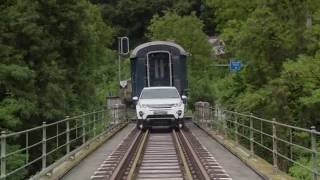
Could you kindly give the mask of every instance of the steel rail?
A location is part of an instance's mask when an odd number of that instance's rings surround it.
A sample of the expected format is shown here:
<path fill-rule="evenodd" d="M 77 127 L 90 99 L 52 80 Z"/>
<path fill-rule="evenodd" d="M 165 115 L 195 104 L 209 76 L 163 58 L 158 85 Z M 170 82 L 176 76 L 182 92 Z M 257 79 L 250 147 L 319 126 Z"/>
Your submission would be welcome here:
<path fill-rule="evenodd" d="M 175 131 L 176 130 L 172 130 L 174 137 L 174 139 L 176 143 L 178 150 L 179 155 L 182 161 L 182 162 L 184 169 L 185 173 L 185 177 L 187 180 L 191 180 L 193 179 L 192 176 L 191 172 L 189 167 L 185 156 L 183 152 L 182 147 L 179 141 L 179 139 Z"/>
<path fill-rule="evenodd" d="M 134 147 L 137 145 L 138 141 L 143 133 L 141 130 L 136 136 L 126 152 L 118 165 L 114 171 L 111 177 L 110 176 L 110 180 L 116 180 L 120 179 L 118 177 L 124 169 L 122 169 L 124 166 L 126 161 L 130 159 L 128 158 L 133 151 Z"/>
<path fill-rule="evenodd" d="M 204 177 L 202 178 L 207 180 L 211 179 L 205 168 L 201 162 L 199 158 L 191 145 L 187 138 L 183 132 L 184 131 L 180 131 L 180 132 L 182 139 L 185 143 L 188 149 L 191 154 L 194 161 L 195 161 L 196 165 L 200 171 L 202 176 Z"/>
<path fill-rule="evenodd" d="M 134 176 L 134 174 L 136 170 L 136 168 L 140 159 L 143 154 L 143 150 L 146 144 L 148 135 L 149 135 L 149 130 L 147 130 L 144 135 L 139 147 L 137 153 L 131 166 L 130 170 L 128 174 L 127 180 L 132 180 Z"/>
<path fill-rule="evenodd" d="M 126 137 L 122 143 L 115 152 L 108 157 L 95 172 L 91 179 L 113 179 L 111 180 L 125 179 L 129 180 L 136 179 L 154 179 L 161 178 L 159 179 L 171 178 L 192 180 L 193 179 L 205 180 L 214 179 L 231 179 L 230 177 L 209 152 L 205 150 L 197 139 L 193 136 L 191 132 L 183 130 L 171 130 L 171 133 L 155 132 L 155 133 L 148 130 L 144 132 L 136 130 L 136 132 L 130 136 Z"/>

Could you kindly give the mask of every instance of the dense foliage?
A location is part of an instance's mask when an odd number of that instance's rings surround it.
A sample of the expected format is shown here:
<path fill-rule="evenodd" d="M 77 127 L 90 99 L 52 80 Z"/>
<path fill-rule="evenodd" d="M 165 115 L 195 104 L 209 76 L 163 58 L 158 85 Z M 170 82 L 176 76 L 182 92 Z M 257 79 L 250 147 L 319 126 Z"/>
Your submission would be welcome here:
<path fill-rule="evenodd" d="M 279 121 L 288 124 L 308 128 L 312 125 L 319 127 L 320 123 L 319 101 L 320 73 L 319 63 L 320 3 L 316 0 L 296 1 L 282 0 L 278 1 L 260 0 L 249 1 L 249 0 L 240 1 L 234 0 L 227 1 L 219 0 L 207 0 L 208 4 L 215 9 L 216 21 L 218 29 L 226 43 L 229 57 L 240 59 L 245 66 L 243 70 L 236 74 L 231 74 L 217 80 L 216 87 L 218 94 L 214 97 L 226 108 L 244 112 L 251 112 L 261 117 L 270 118 L 275 118 Z M 296 177 L 304 179 L 310 179 L 310 175 L 306 176 L 301 173 L 294 170 L 300 168 L 295 166 L 289 171 Z M 301 163 L 309 165 L 310 157 L 304 157 L 303 153 L 298 155 L 302 158 Z M 284 161 L 280 161 L 280 168 L 286 171 L 289 165 Z"/>
<path fill-rule="evenodd" d="M 113 52 L 108 48 L 112 43 L 113 30 L 102 21 L 99 8 L 83 0 L 71 0 L 67 1 L 45 0 L 10 0 L 1 2 L 0 10 L 0 130 L 16 131 L 33 127 L 40 124 L 44 121 L 51 122 L 61 119 L 66 115 L 70 115 L 84 111 L 89 111 L 104 101 L 107 85 L 114 79 Z M 18 157 L 13 161 L 8 161 L 9 170 L 17 167 L 21 161 Z M 22 179 L 23 173 L 19 172 L 21 178 L 11 177 L 15 179 Z M 96 94 L 104 94 L 99 96 Z"/>
<path fill-rule="evenodd" d="M 1 128 L 18 130 L 23 124 L 23 122 L 28 120 L 29 125 L 41 124 L 45 120 L 50 121 L 71 113 L 78 111 L 91 109 L 98 102 L 95 98 L 96 88 L 96 84 L 104 84 L 108 82 L 113 75 L 110 67 L 112 64 L 112 52 L 106 48 L 112 43 L 112 29 L 104 24 L 101 18 L 99 9 L 85 1 L 25 1 L 18 0 L 14 1 L 6 1 L 2 4 L 0 22 L 1 23 L 0 70 L 1 75 L 0 88 L 1 105 L 0 112 Z M 100 79 L 104 75 L 109 78 Z M 103 70 L 97 70 L 100 66 Z"/>
<path fill-rule="evenodd" d="M 0 2 L 0 130 L 15 131 L 39 125 L 44 121 L 53 122 L 66 116 L 84 111 L 88 111 L 102 104 L 109 91 L 116 92 L 118 86 L 115 66 L 116 54 L 112 49 L 116 49 L 116 36 L 128 36 L 131 41 L 131 47 L 150 40 L 168 40 L 177 42 L 188 51 L 189 100 L 190 105 L 197 101 L 208 101 L 228 109 L 244 112 L 251 112 L 258 116 L 269 118 L 274 118 L 278 121 L 297 126 L 308 128 L 312 125 L 320 127 L 320 42 L 320 0 L 301 0 L 297 1 L 285 0 L 241 0 L 160 0 L 156 1 L 140 0 L 119 0 L 115 1 L 101 0 L 7 0 Z M 223 56 L 212 56 L 212 47 L 208 42 L 208 36 L 218 35 L 225 41 L 227 54 Z M 231 58 L 240 59 L 244 66 L 240 72 L 230 73 L 227 68 L 214 65 L 228 63 Z M 310 175 L 287 163 L 280 162 L 280 167 L 288 171 L 297 178 L 308 179 Z M 9 163 L 8 168 L 15 169 L 25 157 L 22 153 Z M 304 164 L 310 164 L 310 157 L 299 153 L 299 161 Z M 123 62 L 124 70 L 123 77 L 128 78 L 128 60 Z M 27 172 L 21 172 L 15 179 L 22 179 Z M 8 149 L 17 149 L 18 145 L 11 145 Z"/>
<path fill-rule="evenodd" d="M 182 45 L 189 54 L 188 61 L 188 76 L 190 92 L 191 98 L 189 103 L 192 104 L 196 101 L 201 100 L 209 100 L 213 97 L 209 90 L 210 88 L 209 78 L 210 74 L 210 63 L 209 59 L 210 51 L 210 45 L 207 39 L 206 35 L 203 31 L 204 24 L 193 14 L 186 16 L 180 16 L 176 14 L 171 12 L 167 12 L 163 17 L 156 16 L 151 20 L 151 24 L 148 28 L 149 32 L 148 36 L 153 40 L 170 40 L 174 41 L 179 44 Z M 207 91 L 208 93 L 204 93 Z"/>
<path fill-rule="evenodd" d="M 112 25 L 116 30 L 117 36 L 126 36 L 130 37 L 132 46 L 134 47 L 148 40 L 148 39 L 145 35 L 147 29 L 153 16 L 157 14 L 163 16 L 166 11 L 173 11 L 180 15 L 188 15 L 192 12 L 196 12 L 197 16 L 201 17 L 206 23 L 206 31 L 211 34 L 214 32 L 214 28 L 210 27 L 214 22 L 212 20 L 213 16 L 213 12 L 211 8 L 199 0 L 159 0 L 155 1 L 143 0 L 119 0 L 115 1 L 101 0 L 92 0 L 90 1 L 101 6 L 103 18 L 106 23 Z"/>

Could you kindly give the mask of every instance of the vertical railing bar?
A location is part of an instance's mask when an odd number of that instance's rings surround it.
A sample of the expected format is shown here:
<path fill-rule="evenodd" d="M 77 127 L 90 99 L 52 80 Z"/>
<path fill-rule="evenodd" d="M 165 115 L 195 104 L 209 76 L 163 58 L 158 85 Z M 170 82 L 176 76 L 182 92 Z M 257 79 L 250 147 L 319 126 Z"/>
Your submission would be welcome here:
<path fill-rule="evenodd" d="M 213 120 L 213 124 L 215 127 L 214 126 L 216 133 L 218 130 L 218 123 L 217 125 L 218 119 L 217 121 L 218 115 L 217 111 L 216 109 L 214 115 Z"/>
<path fill-rule="evenodd" d="M 102 126 L 101 131 L 102 133 L 105 129 L 104 124 L 105 126 L 104 113 L 104 108 L 103 111 L 102 111 L 100 116 L 101 120 L 101 128 Z"/>
<path fill-rule="evenodd" d="M 26 132 L 26 146 L 25 144 L 26 148 L 26 165 L 29 161 L 29 132 Z"/>
<path fill-rule="evenodd" d="M 46 122 L 43 122 L 42 129 L 42 169 L 43 171 L 46 167 L 46 155 L 47 157 L 46 150 L 47 152 L 46 145 Z"/>
<path fill-rule="evenodd" d="M 205 129 L 206 125 L 206 107 L 204 102 L 203 107 L 203 126 Z"/>
<path fill-rule="evenodd" d="M 263 124 L 261 120 L 260 121 L 260 142 L 263 146 L 263 133 L 262 135 L 263 131 L 263 125 L 262 127 Z"/>
<path fill-rule="evenodd" d="M 205 116 L 204 111 L 204 104 L 202 104 L 202 117 L 201 126 L 204 127 Z"/>
<path fill-rule="evenodd" d="M 76 135 L 75 139 L 79 138 L 78 137 L 78 121 L 79 120 L 75 119 L 75 129 Z M 76 139 L 76 141 L 77 141 L 77 140 Z"/>
<path fill-rule="evenodd" d="M 218 133 L 222 134 L 223 132 L 222 126 L 223 128 L 222 119 L 222 115 L 220 107 L 218 111 L 217 122 L 217 129 Z"/>
<path fill-rule="evenodd" d="M 86 136 L 85 138 L 86 134 L 85 125 L 85 121 L 86 117 L 85 119 L 85 113 L 83 113 L 82 124 L 82 143 L 85 144 L 86 140 Z"/>
<path fill-rule="evenodd" d="M 219 109 L 218 121 L 219 123 L 219 131 L 222 135 L 223 132 L 222 127 L 223 127 L 222 120 L 222 116 L 221 109 Z"/>
<path fill-rule="evenodd" d="M 97 136 L 96 135 L 96 112 L 94 112 L 93 115 L 93 137 Z"/>
<path fill-rule="evenodd" d="M 57 123 L 56 126 L 56 148 L 60 147 L 59 146 L 59 123 Z"/>
<path fill-rule="evenodd" d="M 100 134 L 101 127 L 100 129 L 101 125 L 101 123 L 100 112 L 97 112 L 96 118 L 97 126 L 96 124 L 97 132 L 96 130 L 97 133 L 95 134 Z"/>
<path fill-rule="evenodd" d="M 250 125 L 250 154 L 252 158 L 254 155 L 254 141 L 253 126 L 253 115 L 254 114 L 250 113 L 249 121 Z"/>
<path fill-rule="evenodd" d="M 108 124 L 108 118 L 106 112 L 107 114 L 107 111 L 105 107 L 104 108 L 103 114 L 104 120 L 104 124 L 105 122 L 104 129 L 107 129 L 108 126 L 107 122 Z"/>
<path fill-rule="evenodd" d="M 242 135 L 245 136 L 246 134 L 246 130 L 247 128 L 242 126 L 241 128 L 242 130 Z M 241 120 L 241 124 L 243 125 L 247 125 L 246 122 L 248 121 L 243 120 L 245 119 L 242 119 L 246 117 L 242 117 Z"/>
<path fill-rule="evenodd" d="M 293 153 L 292 146 L 293 141 L 292 137 L 293 139 L 292 134 L 292 129 L 291 127 L 289 132 L 290 134 L 290 159 L 293 160 Z"/>
<path fill-rule="evenodd" d="M 114 124 L 118 124 L 117 123 L 119 120 L 119 106 L 120 105 L 116 104 L 116 116 Z"/>
<path fill-rule="evenodd" d="M 235 113 L 235 137 L 236 145 L 239 145 L 238 132 L 238 117 Z"/>
<path fill-rule="evenodd" d="M 101 126 L 102 128 L 103 123 L 102 116 L 102 112 L 99 112 L 98 115 L 98 123 L 99 121 L 98 125 L 99 124 L 98 128 L 99 126 L 99 132 L 98 130 L 99 134 L 98 132 L 99 135 L 102 131 Z"/>
<path fill-rule="evenodd" d="M 0 174 L 1 179 L 5 179 L 6 177 L 6 144 L 7 146 L 6 141 L 6 133 L 5 131 L 1 131 L 1 176 Z"/>
<path fill-rule="evenodd" d="M 101 113 L 101 124 L 103 128 L 102 127 L 102 131 L 105 131 L 106 127 L 106 123 L 105 114 L 105 109 L 103 106 L 103 111 Z"/>
<path fill-rule="evenodd" d="M 91 117 L 89 114 L 87 119 L 88 125 L 88 132 L 87 130 L 88 134 L 88 139 L 90 139 L 91 134 L 90 136 L 91 130 Z"/>
<path fill-rule="evenodd" d="M 70 151 L 70 127 L 69 116 L 66 116 L 66 149 L 67 155 Z"/>
<path fill-rule="evenodd" d="M 112 107 L 113 111 L 113 125 L 116 124 L 116 107 Z"/>
<path fill-rule="evenodd" d="M 278 161 L 277 152 L 278 154 L 277 149 L 277 136 L 276 123 L 275 125 L 276 120 L 274 117 L 272 120 L 272 124 L 273 140 L 273 163 L 274 171 L 277 172 L 278 168 Z"/>
<path fill-rule="evenodd" d="M 209 115 L 209 122 L 210 124 L 209 129 L 213 129 L 213 111 L 212 108 L 211 110 L 209 106 L 210 117 Z M 211 119 L 212 119 L 212 120 L 211 121 Z"/>
<path fill-rule="evenodd" d="M 223 119 L 223 128 L 225 137 L 227 138 L 227 115 L 226 113 L 223 117 L 222 115 Z M 224 114 L 224 113 L 222 110 L 223 114 Z"/>
<path fill-rule="evenodd" d="M 103 123 L 102 119 L 101 112 L 98 112 L 98 124 L 99 132 L 98 130 L 99 134 L 98 132 L 99 135 L 101 131 L 102 122 Z"/>
<path fill-rule="evenodd" d="M 317 156 L 317 148 L 316 137 L 316 133 L 315 135 L 316 130 L 315 126 L 312 126 L 311 129 L 311 141 L 312 157 L 312 180 L 317 180 L 318 173 Z"/>
<path fill-rule="evenodd" d="M 203 107 L 201 103 L 200 105 L 200 114 L 201 112 L 200 116 L 199 121 L 200 119 L 199 123 L 202 127 L 203 117 Z"/>
<path fill-rule="evenodd" d="M 107 117 L 106 123 L 108 123 L 108 128 L 110 125 L 112 116 L 111 112 L 109 108 L 108 107 L 105 113 L 106 119 Z"/>

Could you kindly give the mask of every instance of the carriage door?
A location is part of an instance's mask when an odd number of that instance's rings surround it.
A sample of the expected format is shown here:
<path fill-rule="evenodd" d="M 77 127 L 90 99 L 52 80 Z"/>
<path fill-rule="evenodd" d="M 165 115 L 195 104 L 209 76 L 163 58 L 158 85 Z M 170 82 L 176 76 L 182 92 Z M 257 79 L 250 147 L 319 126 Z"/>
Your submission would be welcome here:
<path fill-rule="evenodd" d="M 171 60 L 171 56 L 170 52 L 166 51 L 152 51 L 154 52 L 149 52 L 147 55 L 147 76 L 148 86 L 172 86 L 172 73 Z"/>

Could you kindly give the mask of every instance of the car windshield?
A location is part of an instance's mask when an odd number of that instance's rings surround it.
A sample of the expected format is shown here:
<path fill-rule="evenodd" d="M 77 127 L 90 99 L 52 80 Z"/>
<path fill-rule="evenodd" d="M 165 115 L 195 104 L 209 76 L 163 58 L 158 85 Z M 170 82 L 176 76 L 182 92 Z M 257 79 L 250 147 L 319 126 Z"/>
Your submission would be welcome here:
<path fill-rule="evenodd" d="M 157 99 L 174 98 L 178 98 L 180 97 L 176 89 L 166 89 L 162 88 L 164 89 L 144 89 L 142 92 L 140 99 Z"/>

